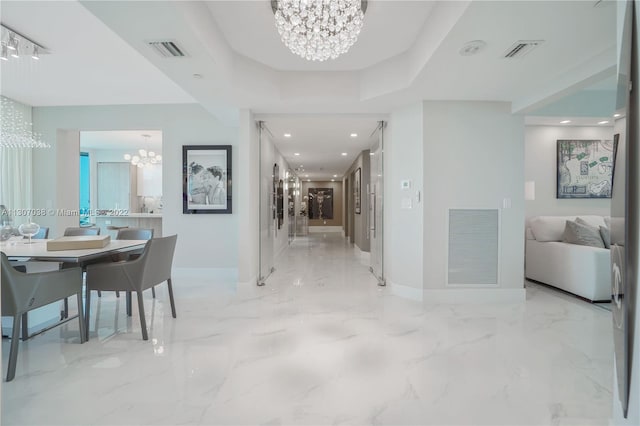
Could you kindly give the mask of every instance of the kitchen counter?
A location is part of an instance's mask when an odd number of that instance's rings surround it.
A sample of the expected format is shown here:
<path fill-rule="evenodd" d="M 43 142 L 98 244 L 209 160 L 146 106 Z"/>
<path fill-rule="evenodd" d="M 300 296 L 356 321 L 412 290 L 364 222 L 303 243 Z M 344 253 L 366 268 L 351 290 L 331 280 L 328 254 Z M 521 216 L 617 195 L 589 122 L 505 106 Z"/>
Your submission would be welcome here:
<path fill-rule="evenodd" d="M 93 216 L 91 217 L 91 221 L 96 224 L 97 227 L 101 228 L 101 235 L 111 235 L 114 239 L 117 234 L 117 230 L 109 229 L 109 227 L 119 227 L 142 228 L 153 229 L 155 238 L 162 236 L 162 213 L 130 213 L 128 214 L 109 214 Z"/>

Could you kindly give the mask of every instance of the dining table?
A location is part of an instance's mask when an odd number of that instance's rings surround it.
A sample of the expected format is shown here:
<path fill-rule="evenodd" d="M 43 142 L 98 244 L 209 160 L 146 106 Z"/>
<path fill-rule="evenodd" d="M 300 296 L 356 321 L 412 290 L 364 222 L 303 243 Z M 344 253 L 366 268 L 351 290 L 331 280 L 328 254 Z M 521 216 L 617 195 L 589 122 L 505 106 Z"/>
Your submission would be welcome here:
<path fill-rule="evenodd" d="M 111 256 L 112 254 L 121 253 L 142 249 L 148 240 L 110 240 L 107 245 L 101 248 L 78 249 L 66 250 L 58 250 L 52 251 L 47 249 L 47 241 L 51 241 L 45 239 L 29 241 L 25 239 L 23 240 L 11 240 L 0 242 L 0 251 L 4 252 L 10 260 L 29 260 L 46 261 L 78 264 L 78 266 L 84 266 L 88 262 L 101 258 Z"/>
<path fill-rule="evenodd" d="M 142 250 L 149 240 L 110 240 L 103 248 L 94 248 L 63 250 L 47 250 L 47 239 L 30 240 L 13 238 L 9 240 L 0 242 L 0 251 L 5 253 L 10 261 L 26 262 L 30 261 L 49 262 L 56 262 L 60 264 L 75 265 L 84 269 L 88 264 L 100 261 L 102 259 L 109 260 L 112 255 Z M 52 325 L 43 328 L 29 335 L 26 313 L 22 321 L 22 339 L 25 340 L 75 318 L 78 316 L 69 317 L 67 299 L 59 321 Z M 130 311 L 130 295 L 127 295 L 127 306 Z"/>

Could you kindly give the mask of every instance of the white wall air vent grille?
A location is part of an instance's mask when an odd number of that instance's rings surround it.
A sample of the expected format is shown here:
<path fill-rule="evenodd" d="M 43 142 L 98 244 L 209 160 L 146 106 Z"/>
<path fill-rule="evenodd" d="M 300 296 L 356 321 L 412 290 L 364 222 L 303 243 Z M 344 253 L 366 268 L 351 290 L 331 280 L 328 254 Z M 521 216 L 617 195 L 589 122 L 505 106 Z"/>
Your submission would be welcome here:
<path fill-rule="evenodd" d="M 454 285 L 498 285 L 499 236 L 499 211 L 495 209 L 449 209 L 448 267 L 447 282 Z"/>
<path fill-rule="evenodd" d="M 147 43 L 161 56 L 164 57 L 183 57 L 187 56 L 187 55 L 184 49 L 178 46 L 178 44 L 174 41 L 168 40 L 163 41 L 152 41 Z"/>
<path fill-rule="evenodd" d="M 504 57 L 511 59 L 520 58 L 524 56 L 544 42 L 543 40 L 520 40 L 515 43 L 505 52 Z"/>

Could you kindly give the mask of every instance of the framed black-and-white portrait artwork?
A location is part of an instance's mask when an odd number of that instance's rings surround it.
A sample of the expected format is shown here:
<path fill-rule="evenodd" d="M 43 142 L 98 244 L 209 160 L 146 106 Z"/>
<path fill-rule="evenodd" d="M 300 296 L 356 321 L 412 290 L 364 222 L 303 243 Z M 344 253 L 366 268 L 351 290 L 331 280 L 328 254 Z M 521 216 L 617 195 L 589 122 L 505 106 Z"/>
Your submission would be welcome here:
<path fill-rule="evenodd" d="M 183 150 L 183 214 L 232 214 L 232 147 L 228 145 L 184 145 Z"/>
<path fill-rule="evenodd" d="M 354 208 L 355 214 L 361 214 L 361 168 L 359 168 L 355 171 L 354 178 Z"/>

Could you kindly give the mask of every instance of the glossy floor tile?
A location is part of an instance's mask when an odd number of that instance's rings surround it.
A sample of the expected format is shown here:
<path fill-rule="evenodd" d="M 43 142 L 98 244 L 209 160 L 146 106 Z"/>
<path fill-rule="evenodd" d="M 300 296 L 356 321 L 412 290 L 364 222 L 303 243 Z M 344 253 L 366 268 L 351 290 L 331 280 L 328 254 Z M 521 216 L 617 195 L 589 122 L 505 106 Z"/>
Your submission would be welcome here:
<path fill-rule="evenodd" d="M 426 305 L 390 295 L 389 289 L 377 286 L 361 253 L 337 234 L 318 234 L 295 241 L 282 255 L 265 287 L 247 286 L 175 276 L 174 281 L 178 318 L 171 318 L 165 287 L 159 286 L 157 300 L 145 295 L 150 341 L 142 341 L 137 313 L 127 319 L 123 300 L 109 294 L 92 298 L 91 341 L 80 346 L 76 324 L 70 323 L 22 344 L 15 381 L 2 384 L 2 424 L 146 425 L 240 425 L 359 425 L 363 424 L 412 425 L 607 425 L 612 405 L 612 338 L 609 312 L 580 300 L 528 282 L 526 303 L 497 305 Z M 5 372 L 9 340 L 2 343 Z"/>

